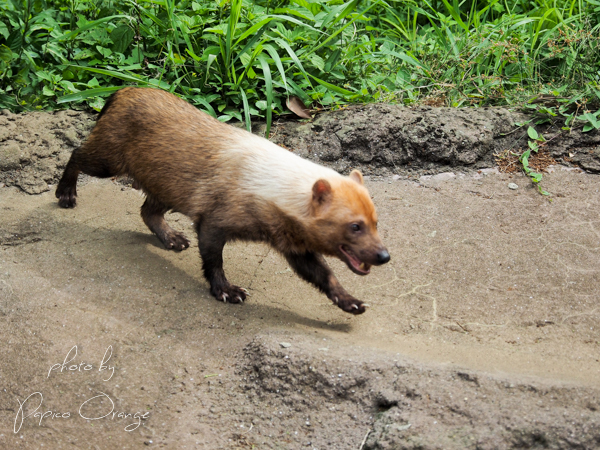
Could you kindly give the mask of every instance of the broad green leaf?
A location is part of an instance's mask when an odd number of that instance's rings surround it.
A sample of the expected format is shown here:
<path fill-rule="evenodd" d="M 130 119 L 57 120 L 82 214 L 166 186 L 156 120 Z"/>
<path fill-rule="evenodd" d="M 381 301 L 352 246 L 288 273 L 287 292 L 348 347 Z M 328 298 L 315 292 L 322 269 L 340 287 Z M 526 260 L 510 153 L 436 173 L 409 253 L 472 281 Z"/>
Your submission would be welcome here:
<path fill-rule="evenodd" d="M 325 61 L 319 55 L 312 53 L 309 57 L 309 58 L 312 63 L 319 71 L 323 71 L 325 67 Z"/>
<path fill-rule="evenodd" d="M 0 22 L 0 35 L 4 37 L 6 39 L 8 38 L 10 33 L 9 32 L 7 25 L 3 22 Z"/>
<path fill-rule="evenodd" d="M 185 59 L 185 58 L 180 55 L 176 53 L 173 53 L 171 59 L 172 60 L 174 64 L 184 64 L 186 60 Z"/>
<path fill-rule="evenodd" d="M 542 174 L 534 172 L 530 172 L 529 174 L 531 178 L 534 183 L 539 183 L 542 179 Z"/>
<path fill-rule="evenodd" d="M 212 33 L 221 35 L 225 35 L 225 27 L 210 27 L 212 28 L 208 28 L 204 29 L 204 32 Z"/>
<path fill-rule="evenodd" d="M 35 72 L 36 76 L 42 79 L 51 83 L 54 81 L 51 74 L 44 71 L 39 71 Z"/>
<path fill-rule="evenodd" d="M 22 47 L 22 43 L 23 39 L 21 32 L 17 29 L 10 34 L 6 40 L 6 44 L 11 51 L 18 54 Z"/>
<path fill-rule="evenodd" d="M 587 127 L 592 127 L 589 129 L 599 129 L 600 127 L 600 120 L 597 119 L 596 114 L 591 113 L 587 113 L 576 118 L 581 121 L 587 122 L 589 123 L 585 126 L 583 131 L 585 132 L 590 131 L 585 129 Z"/>
<path fill-rule="evenodd" d="M 533 127 L 529 126 L 527 132 L 530 139 L 536 140 L 539 138 L 539 134 L 537 132 Z"/>
<path fill-rule="evenodd" d="M 537 142 L 533 141 L 528 141 L 528 145 L 530 149 L 537 153 L 539 149 Z"/>
<path fill-rule="evenodd" d="M 339 47 L 337 49 L 333 51 L 325 63 L 324 69 L 326 72 L 330 72 L 333 68 L 335 68 L 339 59 L 341 55 L 342 51 Z"/>
<path fill-rule="evenodd" d="M 2 44 L 1 46 L 0 44 L 0 60 L 4 61 L 5 62 L 9 62 L 13 59 L 13 54 L 9 47 L 5 46 L 7 45 Z"/>
<path fill-rule="evenodd" d="M 105 104 L 105 99 L 101 97 L 93 97 L 88 100 L 87 101 L 88 106 L 89 106 L 98 112 L 100 112 L 103 107 Z"/>
<path fill-rule="evenodd" d="M 111 49 L 102 47 L 98 45 L 97 44 L 96 49 L 100 54 L 106 58 L 110 57 L 113 53 L 113 52 Z"/>
<path fill-rule="evenodd" d="M 134 31 L 127 25 L 120 25 L 111 32 L 110 38 L 114 44 L 112 50 L 120 53 L 124 53 L 129 46 L 133 40 L 134 35 Z"/>
<path fill-rule="evenodd" d="M 99 88 L 100 86 L 100 84 L 96 77 L 93 77 L 87 84 L 88 87 L 93 88 Z"/>

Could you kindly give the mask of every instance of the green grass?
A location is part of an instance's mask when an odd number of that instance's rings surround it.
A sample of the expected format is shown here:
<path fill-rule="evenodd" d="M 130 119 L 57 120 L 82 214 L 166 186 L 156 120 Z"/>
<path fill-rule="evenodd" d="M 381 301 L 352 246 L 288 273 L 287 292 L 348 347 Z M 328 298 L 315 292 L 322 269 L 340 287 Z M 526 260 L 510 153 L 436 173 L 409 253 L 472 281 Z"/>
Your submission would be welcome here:
<path fill-rule="evenodd" d="M 76 1 L 0 0 L 0 107 L 13 110 L 82 107 L 101 108 L 107 95 L 124 85 L 154 86 L 176 93 L 221 120 L 239 119 L 249 125 L 252 118 L 265 118 L 270 124 L 272 116 L 286 111 L 286 99 L 294 94 L 308 105 L 330 108 L 354 102 L 392 101 L 405 104 L 422 103 L 451 106 L 528 105 L 548 117 L 564 115 L 570 126 L 598 128 L 597 104 L 600 100 L 600 0 L 525 1 L 389 0 L 368 1 L 350 0 L 295 1 L 117 0 Z"/>

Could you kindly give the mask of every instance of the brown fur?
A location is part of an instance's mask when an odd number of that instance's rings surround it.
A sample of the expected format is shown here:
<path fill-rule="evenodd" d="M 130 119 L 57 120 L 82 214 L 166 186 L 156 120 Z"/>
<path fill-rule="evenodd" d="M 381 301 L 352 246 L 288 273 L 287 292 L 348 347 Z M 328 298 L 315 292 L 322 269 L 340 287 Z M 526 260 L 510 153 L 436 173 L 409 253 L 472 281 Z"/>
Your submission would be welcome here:
<path fill-rule="evenodd" d="M 389 257 L 377 233 L 377 218 L 373 204 L 363 184 L 362 175 L 355 171 L 347 178 L 298 158 L 289 163 L 290 156 L 266 141 L 213 119 L 174 95 L 156 89 L 126 88 L 114 94 L 107 102 L 87 142 L 74 151 L 56 191 L 60 206 L 67 208 L 76 206 L 76 178 L 80 172 L 101 178 L 128 174 L 147 195 L 140 214 L 145 223 L 167 248 L 182 250 L 190 246 L 187 238 L 167 225 L 163 215 L 171 209 L 191 217 L 196 227 L 205 275 L 211 286 L 211 293 L 220 300 L 237 303 L 245 299 L 246 291 L 227 282 L 222 266 L 222 249 L 226 242 L 236 239 L 267 242 L 283 254 L 294 269 L 302 278 L 312 283 L 344 310 L 353 313 L 364 313 L 364 305 L 346 292 L 336 279 L 320 254 L 337 256 L 358 274 L 366 274 L 370 265 L 378 265 L 388 261 Z M 288 173 L 283 173 L 282 185 L 271 183 L 267 167 L 270 163 L 278 170 L 289 170 L 290 178 L 297 180 L 298 192 L 288 192 L 297 185 L 285 185 Z M 305 177 L 312 187 L 304 193 Z M 281 201 L 277 193 L 291 194 Z"/>

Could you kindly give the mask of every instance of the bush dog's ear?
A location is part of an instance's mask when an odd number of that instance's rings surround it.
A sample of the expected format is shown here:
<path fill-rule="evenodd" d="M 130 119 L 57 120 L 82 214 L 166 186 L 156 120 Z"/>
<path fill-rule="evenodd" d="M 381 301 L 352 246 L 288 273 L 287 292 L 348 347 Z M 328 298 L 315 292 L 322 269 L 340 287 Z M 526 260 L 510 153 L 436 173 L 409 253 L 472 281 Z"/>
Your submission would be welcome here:
<path fill-rule="evenodd" d="M 332 196 L 332 189 L 330 184 L 327 180 L 323 179 L 318 179 L 314 184 L 312 190 L 313 195 L 312 200 L 315 207 L 321 206 L 329 202 Z"/>
<path fill-rule="evenodd" d="M 360 171 L 355 169 L 350 173 L 349 178 L 350 178 L 354 181 L 360 185 L 362 185 L 364 184 L 363 179 L 363 177 Z"/>

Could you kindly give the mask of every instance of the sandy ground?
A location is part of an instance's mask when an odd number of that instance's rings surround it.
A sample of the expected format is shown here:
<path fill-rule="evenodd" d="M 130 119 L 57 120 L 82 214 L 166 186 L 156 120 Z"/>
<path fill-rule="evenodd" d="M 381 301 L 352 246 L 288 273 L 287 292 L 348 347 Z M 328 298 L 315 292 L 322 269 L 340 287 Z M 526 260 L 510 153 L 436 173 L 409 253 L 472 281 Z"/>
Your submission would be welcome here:
<path fill-rule="evenodd" d="M 265 246 L 241 243 L 225 247 L 225 269 L 231 281 L 249 289 L 251 296 L 243 306 L 219 303 L 209 295 L 189 218 L 174 213 L 168 221 L 193 239 L 191 248 L 181 253 L 164 250 L 138 216 L 143 199 L 137 191 L 113 181 L 90 179 L 80 187 L 77 209 L 60 210 L 52 191 L 32 196 L 4 186 L 0 192 L 0 448 L 263 448 L 591 448 L 600 443 L 600 177 L 558 167 L 544 178 L 544 188 L 553 194 L 552 202 L 538 193 L 523 176 L 493 173 L 424 177 L 418 182 L 390 177 L 371 178 L 367 183 L 379 212 L 380 231 L 393 259 L 389 264 L 373 269 L 369 277 L 356 277 L 339 260 L 330 262 L 346 290 L 371 305 L 365 315 L 347 315 L 292 273 L 282 258 Z M 381 424 L 389 410 L 410 423 L 393 424 L 396 439 Z M 452 402 L 477 398 L 483 409 L 459 407 Z M 512 403 L 502 403 L 513 394 L 489 386 L 522 387 Z M 310 379 L 310 373 L 329 373 L 339 384 Z M 269 358 L 284 362 L 294 377 L 285 378 Z M 515 439 L 515 431 L 524 423 L 529 423 L 526 440 Z M 424 387 L 424 373 L 435 383 Z M 405 395 L 414 399 L 405 405 L 399 398 Z M 509 190 L 508 182 L 517 182 L 519 189 Z M 442 431 L 431 432 L 434 421 Z"/>

